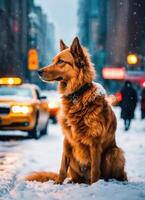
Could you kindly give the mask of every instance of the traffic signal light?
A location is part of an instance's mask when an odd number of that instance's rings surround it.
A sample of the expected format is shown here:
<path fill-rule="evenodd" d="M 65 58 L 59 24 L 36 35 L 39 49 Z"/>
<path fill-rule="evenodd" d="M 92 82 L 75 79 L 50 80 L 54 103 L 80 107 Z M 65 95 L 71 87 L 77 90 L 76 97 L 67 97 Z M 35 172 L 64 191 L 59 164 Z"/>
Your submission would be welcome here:
<path fill-rule="evenodd" d="M 38 53 L 37 49 L 29 49 L 28 54 L 28 69 L 34 71 L 32 70 L 37 70 L 39 68 L 39 64 Z"/>

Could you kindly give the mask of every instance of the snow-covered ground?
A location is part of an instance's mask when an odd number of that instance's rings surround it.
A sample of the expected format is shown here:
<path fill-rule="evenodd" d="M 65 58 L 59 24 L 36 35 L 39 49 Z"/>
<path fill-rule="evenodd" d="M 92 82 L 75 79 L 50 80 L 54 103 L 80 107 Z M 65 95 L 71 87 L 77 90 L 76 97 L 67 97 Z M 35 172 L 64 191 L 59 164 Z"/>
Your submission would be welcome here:
<path fill-rule="evenodd" d="M 38 171 L 42 170 L 51 171 L 58 171 L 60 165 L 62 146 L 62 136 L 61 131 L 58 125 L 49 125 L 49 136 L 46 136 L 37 141 L 32 139 L 28 140 L 16 141 L 0 142 L 0 200 L 72 200 L 88 200 L 92 199 L 105 200 L 131 200 L 145 200 L 145 122 L 140 120 L 139 108 L 136 112 L 136 119 L 132 123 L 131 128 L 128 132 L 124 132 L 123 127 L 123 122 L 119 118 L 120 109 L 115 107 L 115 112 L 118 118 L 117 142 L 120 147 L 122 147 L 125 152 L 126 160 L 126 170 L 130 181 L 126 183 L 118 182 L 113 180 L 108 182 L 101 180 L 91 185 L 79 184 L 72 184 L 54 185 L 52 181 L 44 183 L 32 182 L 25 182 L 23 179 L 26 174 L 32 171 Z"/>

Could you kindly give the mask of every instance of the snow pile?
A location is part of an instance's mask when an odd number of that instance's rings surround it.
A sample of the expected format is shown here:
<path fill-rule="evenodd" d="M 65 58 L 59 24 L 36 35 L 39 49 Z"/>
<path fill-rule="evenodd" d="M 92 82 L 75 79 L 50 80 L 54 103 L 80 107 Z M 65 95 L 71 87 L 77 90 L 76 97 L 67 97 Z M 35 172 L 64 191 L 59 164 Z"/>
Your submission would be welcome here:
<path fill-rule="evenodd" d="M 12 200 L 25 200 L 29 199 L 34 200 L 38 199 L 43 200 L 73 200 L 71 199 L 78 200 L 82 200 L 80 199 L 87 200 L 94 199 L 94 200 L 98 199 L 99 200 L 111 200 L 113 199 L 118 200 L 122 200 L 122 199 L 126 200 L 130 199 L 135 200 L 141 200 L 145 199 L 145 183 L 123 183 L 115 181 L 105 182 L 102 180 L 98 181 L 98 182 L 91 185 L 79 184 L 70 184 L 56 185 L 55 186 L 53 182 L 42 183 L 32 182 L 24 183 L 26 182 L 19 182 L 19 183 L 13 191 L 11 191 L 10 196 L 6 198 L 7 200 L 11 199 Z"/>
<path fill-rule="evenodd" d="M 14 185 L 16 178 L 16 174 L 12 172 L 8 173 L 9 172 L 0 172 L 0 197 L 6 194 L 11 190 Z"/>

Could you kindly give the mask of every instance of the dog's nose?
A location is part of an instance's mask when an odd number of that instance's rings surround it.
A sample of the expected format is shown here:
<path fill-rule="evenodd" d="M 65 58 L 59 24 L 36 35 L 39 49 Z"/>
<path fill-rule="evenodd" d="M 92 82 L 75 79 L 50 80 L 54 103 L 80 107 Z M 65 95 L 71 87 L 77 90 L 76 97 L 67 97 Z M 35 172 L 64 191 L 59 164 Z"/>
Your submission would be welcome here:
<path fill-rule="evenodd" d="M 42 75 L 43 71 L 41 70 L 39 70 L 37 71 L 40 76 Z"/>

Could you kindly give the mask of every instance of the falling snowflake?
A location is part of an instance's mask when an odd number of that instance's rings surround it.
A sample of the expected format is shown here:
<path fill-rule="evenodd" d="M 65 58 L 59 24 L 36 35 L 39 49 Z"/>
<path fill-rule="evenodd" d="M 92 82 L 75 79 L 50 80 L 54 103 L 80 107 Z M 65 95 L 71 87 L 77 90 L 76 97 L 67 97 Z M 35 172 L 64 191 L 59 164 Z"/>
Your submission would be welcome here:
<path fill-rule="evenodd" d="M 133 16 L 134 15 L 138 14 L 135 12 L 137 11 L 133 12 Z"/>
<path fill-rule="evenodd" d="M 123 2 L 121 0 L 119 4 L 122 5 L 123 5 Z"/>

